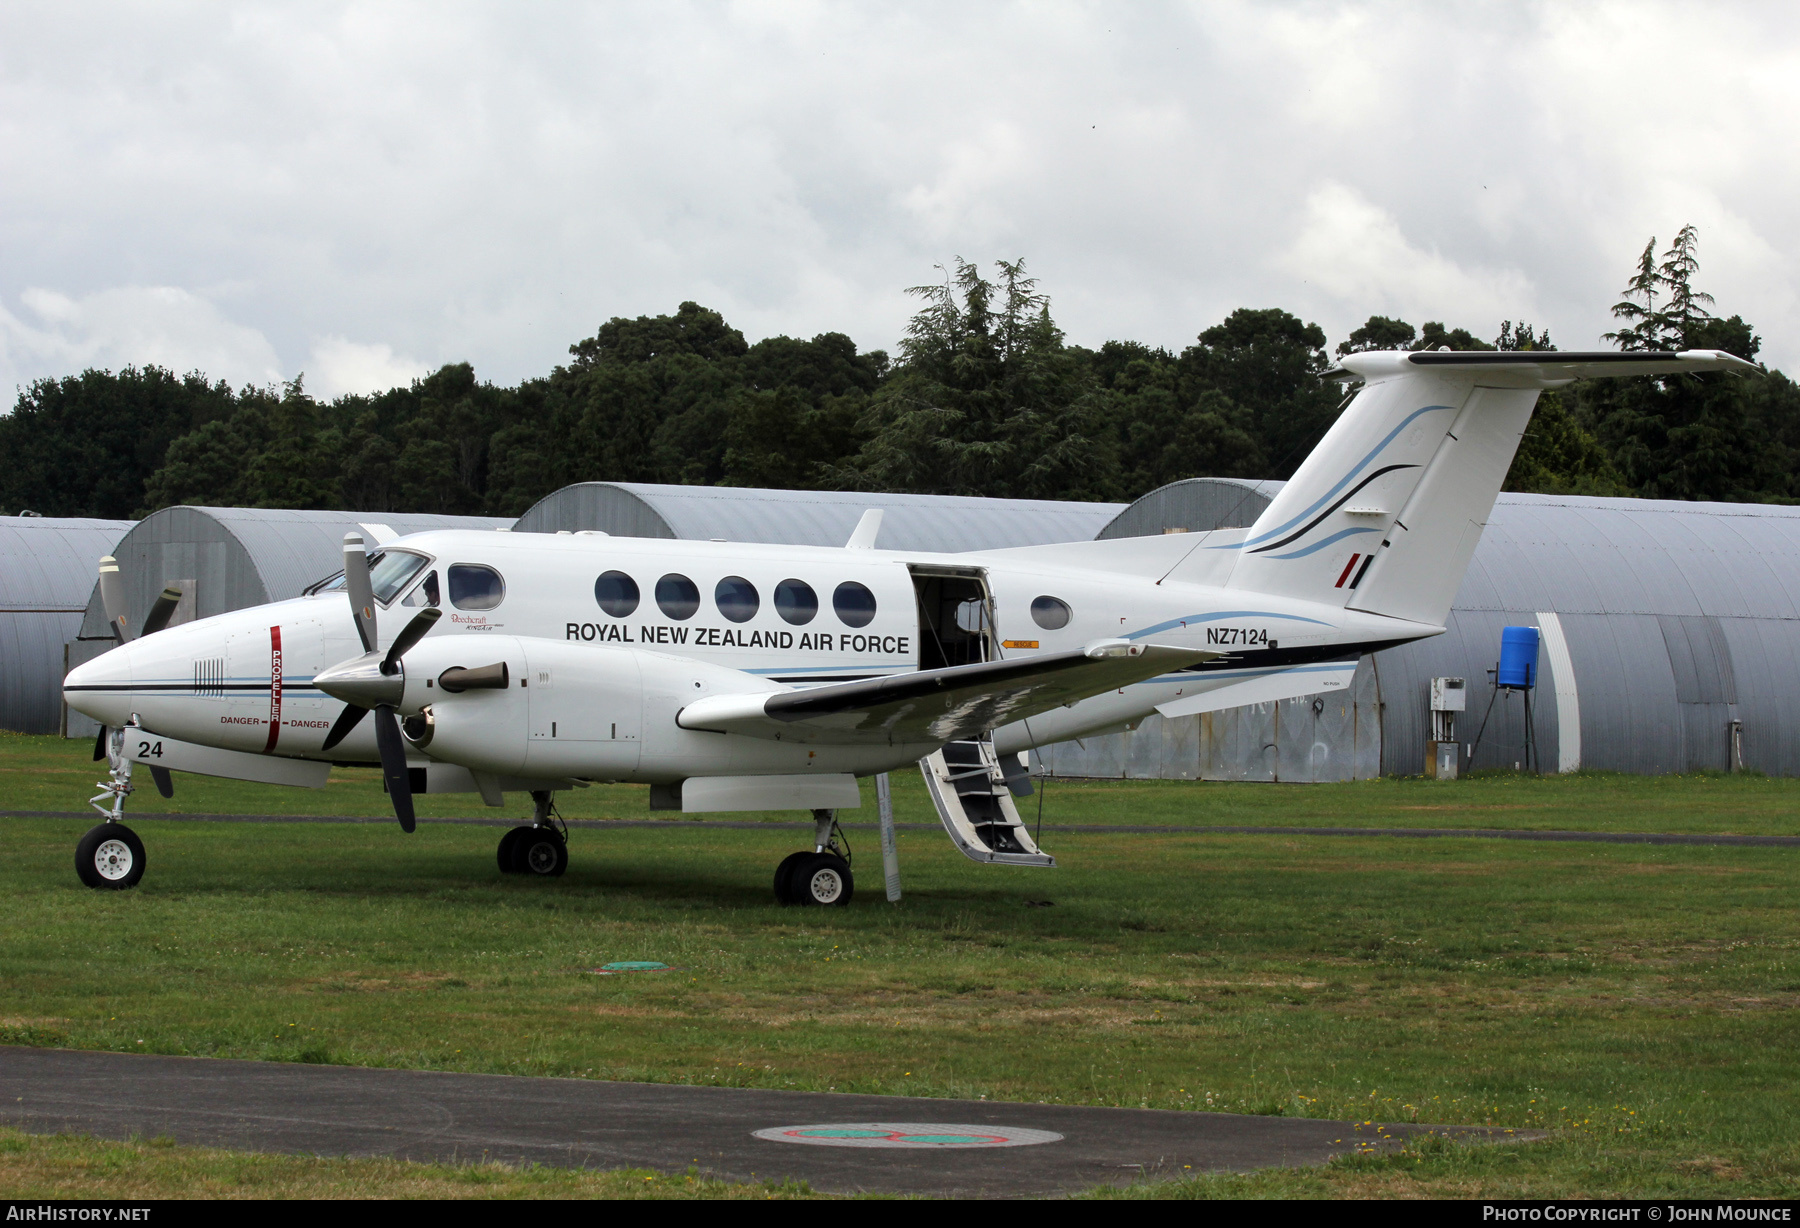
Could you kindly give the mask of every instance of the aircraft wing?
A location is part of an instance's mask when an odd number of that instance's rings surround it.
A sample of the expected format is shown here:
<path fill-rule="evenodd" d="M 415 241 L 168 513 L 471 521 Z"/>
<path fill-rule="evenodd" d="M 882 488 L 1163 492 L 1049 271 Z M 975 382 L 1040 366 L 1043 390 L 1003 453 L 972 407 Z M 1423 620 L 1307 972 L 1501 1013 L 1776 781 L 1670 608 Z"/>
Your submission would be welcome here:
<path fill-rule="evenodd" d="M 910 673 L 806 689 L 708 697 L 688 705 L 676 717 L 682 728 L 817 743 L 941 744 L 964 738 L 1222 655 L 1216 652 L 1106 639 L 1074 651 Z"/>

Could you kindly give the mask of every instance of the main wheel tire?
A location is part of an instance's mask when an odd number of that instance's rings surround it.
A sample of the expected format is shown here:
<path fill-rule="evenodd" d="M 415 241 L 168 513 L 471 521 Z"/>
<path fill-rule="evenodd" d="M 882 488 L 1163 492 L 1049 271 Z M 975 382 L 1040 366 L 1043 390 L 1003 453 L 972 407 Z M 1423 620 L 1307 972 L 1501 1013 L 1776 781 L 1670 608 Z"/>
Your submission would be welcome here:
<path fill-rule="evenodd" d="M 553 829 L 528 827 L 516 829 L 520 834 L 513 847 L 514 871 L 532 877 L 559 877 L 566 871 L 568 860 L 566 845 L 560 835 Z"/>
<path fill-rule="evenodd" d="M 853 897 L 854 883 L 849 865 L 843 858 L 831 853 L 813 854 L 791 872 L 790 888 L 800 905 L 841 906 L 847 905 Z"/>
<path fill-rule="evenodd" d="M 796 904 L 800 902 L 792 882 L 793 874 L 798 866 L 817 855 L 810 851 L 800 851 L 791 854 L 778 865 L 774 878 L 774 893 L 779 904 L 786 905 Z"/>
<path fill-rule="evenodd" d="M 81 882 L 89 888 L 98 889 L 122 890 L 134 887 L 142 878 L 146 864 L 144 845 L 136 834 L 121 823 L 111 822 L 94 827 L 79 840 L 76 852 L 76 869 Z"/>
<path fill-rule="evenodd" d="M 517 844 L 523 833 L 533 830 L 528 826 L 519 826 L 508 830 L 501 838 L 496 853 L 498 868 L 503 874 L 519 873 L 515 856 Z"/>

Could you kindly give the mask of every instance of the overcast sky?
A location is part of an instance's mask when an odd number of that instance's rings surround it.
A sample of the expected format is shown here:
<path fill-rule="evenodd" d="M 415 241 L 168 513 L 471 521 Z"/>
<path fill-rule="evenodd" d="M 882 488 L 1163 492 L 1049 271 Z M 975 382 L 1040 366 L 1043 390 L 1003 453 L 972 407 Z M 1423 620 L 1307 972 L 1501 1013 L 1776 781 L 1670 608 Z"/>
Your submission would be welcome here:
<path fill-rule="evenodd" d="M 373 4 L 0 6 L 0 390 L 40 376 L 147 361 L 257 384 L 304 373 L 315 394 L 373 390 L 458 359 L 499 383 L 546 372 L 609 316 L 667 312 L 688 298 L 719 310 L 749 338 L 845 331 L 863 348 L 892 348 L 912 308 L 904 291 L 953 258 L 1025 257 L 1072 342 L 1128 338 L 1179 349 L 1236 306 L 1281 306 L 1323 326 L 1334 342 L 1371 313 L 1445 321 L 1491 338 L 1504 317 L 1548 327 L 1562 348 L 1593 347 L 1645 239 L 1699 226 L 1702 288 L 1758 326 L 1772 365 L 1799 367 L 1800 7 L 1788 5 L 1528 4 L 420 4 Z"/>

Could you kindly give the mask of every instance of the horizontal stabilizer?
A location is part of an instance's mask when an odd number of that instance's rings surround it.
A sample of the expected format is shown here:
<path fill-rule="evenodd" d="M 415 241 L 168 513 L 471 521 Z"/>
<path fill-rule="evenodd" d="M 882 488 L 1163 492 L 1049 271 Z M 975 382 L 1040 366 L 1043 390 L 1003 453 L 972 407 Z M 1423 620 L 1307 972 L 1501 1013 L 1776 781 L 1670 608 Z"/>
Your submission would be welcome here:
<path fill-rule="evenodd" d="M 284 758 L 198 745 L 155 735 L 140 729 L 126 728 L 125 752 L 132 761 L 150 766 L 204 775 L 263 783 L 316 788 L 325 787 L 331 768 L 330 763 Z"/>
<path fill-rule="evenodd" d="M 1372 379 L 1414 372 L 1454 377 L 1474 377 L 1479 386 L 1533 388 L 1553 387 L 1577 378 L 1609 378 L 1723 371 L 1760 374 L 1759 366 L 1721 350 L 1674 351 L 1465 351 L 1368 352 L 1344 356 L 1337 377 L 1351 375 Z"/>
<path fill-rule="evenodd" d="M 1216 657 L 1217 652 L 1106 639 L 1075 651 L 909 673 L 807 689 L 709 697 L 686 706 L 676 718 L 682 728 L 818 743 L 938 744 L 979 735 L 994 728 Z"/>
<path fill-rule="evenodd" d="M 1356 659 L 1290 667 L 1189 696 L 1185 696 L 1157 706 L 1157 712 L 1164 717 L 1184 717 L 1247 705 L 1300 697 L 1321 692 L 1344 691 L 1350 688 L 1358 663 Z"/>

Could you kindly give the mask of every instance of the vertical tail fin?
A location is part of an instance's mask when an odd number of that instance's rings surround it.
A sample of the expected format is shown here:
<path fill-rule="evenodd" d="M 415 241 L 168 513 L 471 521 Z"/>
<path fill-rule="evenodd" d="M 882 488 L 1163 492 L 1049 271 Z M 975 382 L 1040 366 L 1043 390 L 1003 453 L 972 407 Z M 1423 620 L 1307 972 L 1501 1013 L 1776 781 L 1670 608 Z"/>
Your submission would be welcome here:
<path fill-rule="evenodd" d="M 1228 586 L 1338 605 L 1348 605 L 1367 582 L 1374 560 L 1391 540 L 1396 524 L 1470 403 L 1474 391 L 1472 381 L 1422 372 L 1370 380 L 1259 518 L 1242 543 Z"/>
<path fill-rule="evenodd" d="M 1228 587 L 1285 595 L 1435 625 L 1443 624 L 1541 391 L 1579 378 L 1758 368 L 1717 350 L 1671 353 L 1448 352 L 1351 354 L 1342 365 L 1367 383 L 1238 546 L 1216 547 L 1239 552 Z"/>

